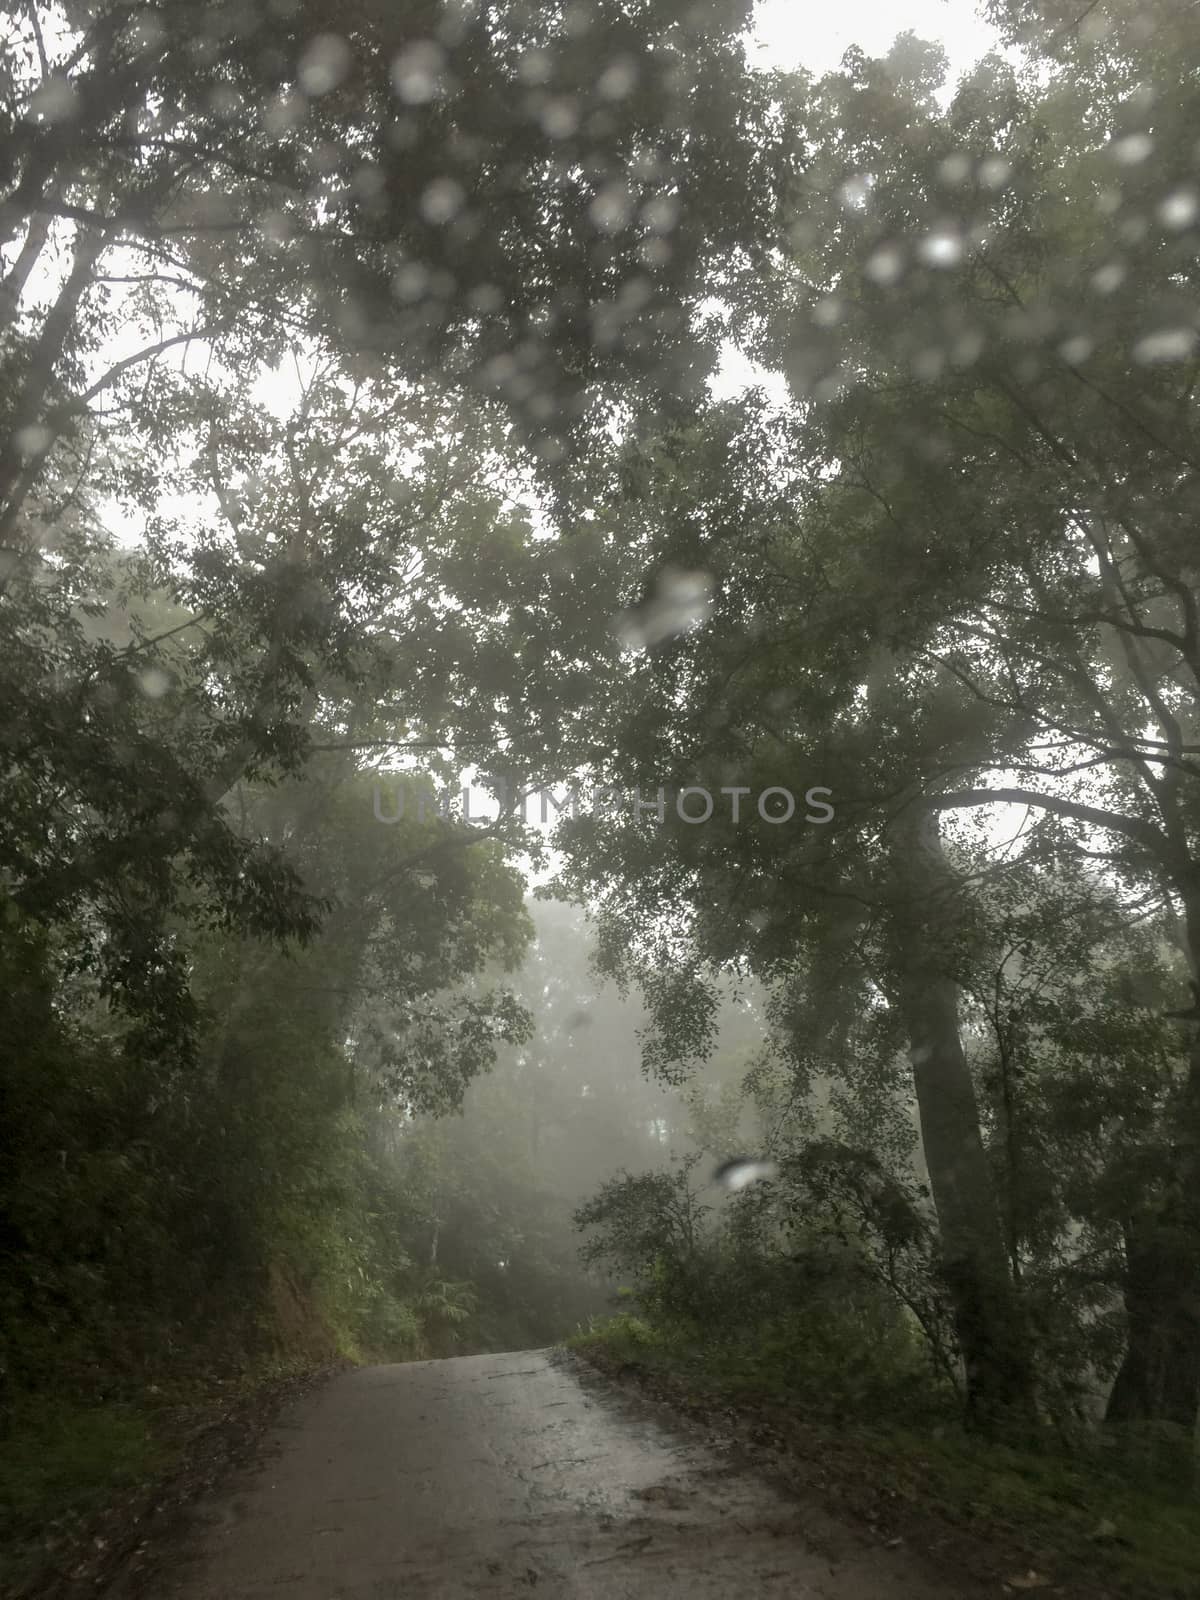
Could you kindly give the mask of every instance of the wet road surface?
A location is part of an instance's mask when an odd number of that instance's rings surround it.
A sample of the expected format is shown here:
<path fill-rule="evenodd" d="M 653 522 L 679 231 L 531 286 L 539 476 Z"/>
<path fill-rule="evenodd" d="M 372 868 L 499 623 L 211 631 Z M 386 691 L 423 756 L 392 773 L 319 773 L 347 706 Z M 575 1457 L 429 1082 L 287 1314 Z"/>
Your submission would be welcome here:
<path fill-rule="evenodd" d="M 537 1596 L 539 1600 L 748 1600 L 760 1596 L 818 1600 L 957 1600 L 964 1588 L 946 1589 L 920 1572 L 906 1552 L 883 1549 L 862 1532 L 777 1489 L 706 1442 L 702 1432 L 615 1388 L 590 1368 L 561 1352 L 536 1351 L 360 1369 L 340 1375 L 284 1410 L 253 1462 L 197 1508 L 181 1544 L 155 1581 L 155 1595 L 180 1600 L 454 1600 L 470 1596 Z"/>

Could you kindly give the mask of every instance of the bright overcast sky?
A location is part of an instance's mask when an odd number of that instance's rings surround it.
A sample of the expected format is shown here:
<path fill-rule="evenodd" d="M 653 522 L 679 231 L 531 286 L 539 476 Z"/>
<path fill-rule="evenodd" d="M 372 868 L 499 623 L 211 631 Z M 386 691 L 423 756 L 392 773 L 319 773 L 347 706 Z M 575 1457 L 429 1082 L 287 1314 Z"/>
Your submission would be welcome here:
<path fill-rule="evenodd" d="M 858 43 L 869 56 L 884 56 L 897 34 L 910 30 L 921 37 L 942 43 L 948 54 L 952 80 L 973 65 L 995 42 L 994 32 L 978 17 L 974 0 L 840 0 L 814 5 L 808 0 L 761 0 L 756 12 L 755 43 L 763 48 L 750 52 L 755 65 L 787 67 L 802 66 L 818 74 L 836 67 L 848 46 Z"/>
<path fill-rule="evenodd" d="M 846 49 L 856 43 L 871 57 L 885 56 L 896 36 L 907 31 L 943 44 L 949 60 L 949 77 L 941 98 L 948 100 L 956 80 L 999 42 L 994 32 L 979 16 L 974 0 L 837 0 L 814 6 L 807 0 L 759 0 L 749 60 L 759 67 L 805 68 L 816 75 L 837 67 Z M 757 367 L 732 346 L 727 346 L 709 388 L 715 399 L 726 399 L 753 383 L 762 384 L 777 403 L 784 403 L 788 392 L 782 378 Z"/>

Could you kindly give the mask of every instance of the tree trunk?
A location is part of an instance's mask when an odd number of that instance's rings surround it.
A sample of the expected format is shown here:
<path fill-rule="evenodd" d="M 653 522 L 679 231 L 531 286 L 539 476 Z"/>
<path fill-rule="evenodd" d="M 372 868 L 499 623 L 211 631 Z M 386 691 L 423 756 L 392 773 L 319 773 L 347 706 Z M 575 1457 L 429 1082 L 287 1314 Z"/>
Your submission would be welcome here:
<path fill-rule="evenodd" d="M 892 845 L 893 884 L 898 894 L 892 908 L 891 939 L 894 995 L 908 1035 L 924 1152 L 939 1223 L 944 1273 L 952 1299 L 965 1368 L 968 1418 L 975 1425 L 992 1431 L 1008 1423 L 1027 1423 L 1035 1417 L 1033 1367 L 1023 1312 L 1009 1272 L 1003 1227 L 981 1134 L 975 1091 L 959 1035 L 959 987 L 946 971 L 945 934 L 938 931 L 956 885 L 943 857 L 935 814 L 917 806 L 898 819 Z"/>
<path fill-rule="evenodd" d="M 1200 1022 L 1187 1023 L 1192 1032 L 1188 1072 L 1176 1105 L 1168 1113 L 1174 1141 L 1164 1166 L 1165 1191 L 1157 1211 L 1140 1216 L 1125 1229 L 1126 1267 L 1124 1294 L 1128 1327 L 1126 1351 L 1107 1406 L 1106 1421 L 1118 1425 L 1141 1422 L 1164 1422 L 1182 1430 L 1180 1443 L 1190 1471 L 1194 1468 L 1197 1423 L 1200 1418 Z M 1194 992 L 1200 994 L 1200 869 L 1190 864 L 1175 876 L 1185 907 L 1184 944 L 1192 971 Z"/>
<path fill-rule="evenodd" d="M 1109 1398 L 1105 1419 L 1111 1423 L 1166 1421 L 1184 1429 L 1190 1435 L 1195 1425 L 1198 1398 L 1196 1376 L 1196 1318 L 1187 1315 L 1175 1275 L 1181 1261 L 1160 1216 L 1131 1225 L 1126 1231 L 1126 1269 L 1124 1293 L 1128 1324 L 1126 1353 Z"/>

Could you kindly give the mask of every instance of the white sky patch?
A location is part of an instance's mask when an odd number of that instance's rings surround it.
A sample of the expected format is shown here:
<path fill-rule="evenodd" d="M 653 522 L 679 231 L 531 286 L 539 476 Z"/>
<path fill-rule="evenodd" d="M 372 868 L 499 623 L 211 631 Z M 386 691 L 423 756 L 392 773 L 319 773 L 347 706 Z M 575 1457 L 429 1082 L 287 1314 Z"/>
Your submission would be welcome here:
<path fill-rule="evenodd" d="M 792 0 L 760 0 L 748 52 L 751 65 L 761 69 L 805 69 L 817 76 L 837 68 L 847 48 L 858 44 L 869 57 L 885 57 L 896 37 L 907 31 L 944 46 L 949 62 L 947 82 L 937 98 L 944 108 L 951 101 L 958 79 L 991 50 L 1000 50 L 999 37 L 969 0 L 903 0 L 899 5 L 883 0 L 844 0 L 835 7 L 815 7 Z M 774 406 L 788 404 L 788 387 L 782 375 L 760 366 L 730 343 L 723 346 L 719 368 L 708 384 L 710 394 L 718 403 L 733 398 L 750 387 L 763 387 Z"/>
<path fill-rule="evenodd" d="M 793 0 L 762 0 L 757 9 L 750 58 L 756 67 L 789 68 L 802 67 L 816 74 L 836 69 L 849 46 L 858 44 L 869 57 L 884 57 L 897 35 L 911 30 L 919 37 L 942 44 L 949 58 L 951 84 L 998 43 L 996 33 L 981 17 L 970 0 L 902 0 L 898 5 L 887 0 L 840 0 L 836 6 L 812 6 Z"/>

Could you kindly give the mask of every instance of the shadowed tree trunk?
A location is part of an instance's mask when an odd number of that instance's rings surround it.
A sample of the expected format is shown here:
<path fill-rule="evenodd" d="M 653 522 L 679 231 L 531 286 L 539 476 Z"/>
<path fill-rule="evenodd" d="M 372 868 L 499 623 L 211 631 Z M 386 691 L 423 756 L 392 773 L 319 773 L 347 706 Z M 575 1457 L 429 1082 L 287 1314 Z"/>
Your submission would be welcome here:
<path fill-rule="evenodd" d="M 984 1150 L 975 1091 L 959 1034 L 959 988 L 946 969 L 946 941 L 942 923 L 955 882 L 945 862 L 935 815 L 920 806 L 911 808 L 897 821 L 891 848 L 894 890 L 890 934 L 893 996 L 908 1036 L 924 1153 L 939 1222 L 944 1274 L 950 1292 L 965 1366 L 968 1415 L 973 1425 L 988 1430 L 1032 1420 L 1035 1414 L 1033 1370 L 1022 1309 L 1009 1270 L 1000 1212 Z"/>

